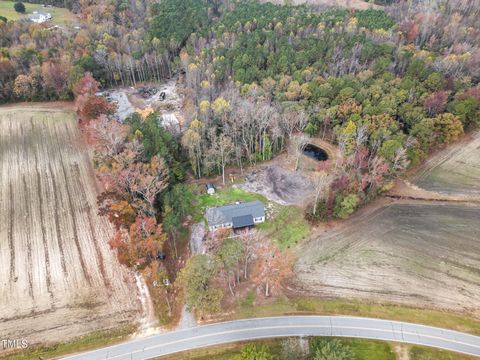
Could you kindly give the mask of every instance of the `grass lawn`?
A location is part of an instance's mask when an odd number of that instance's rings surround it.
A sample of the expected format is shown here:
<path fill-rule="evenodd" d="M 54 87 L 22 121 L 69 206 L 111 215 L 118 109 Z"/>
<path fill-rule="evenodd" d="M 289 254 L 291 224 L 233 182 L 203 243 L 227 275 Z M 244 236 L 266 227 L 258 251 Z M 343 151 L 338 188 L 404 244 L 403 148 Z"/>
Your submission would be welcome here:
<path fill-rule="evenodd" d="M 259 200 L 265 203 L 268 201 L 262 196 L 257 194 L 245 192 L 245 191 L 239 188 L 233 187 L 225 187 L 227 188 L 218 189 L 214 195 L 209 195 L 205 193 L 205 192 L 198 196 L 198 205 L 203 209 L 210 207 L 214 207 L 226 205 L 234 203 L 237 201 L 246 202 L 252 201 Z"/>
<path fill-rule="evenodd" d="M 58 25 L 64 25 L 75 20 L 75 15 L 68 10 L 67 9 L 54 7 L 50 8 L 44 8 L 39 4 L 32 4 L 24 2 L 26 9 L 25 15 L 18 13 L 14 10 L 14 6 L 15 2 L 11 1 L 0 0 L 0 15 L 5 17 L 9 20 L 17 20 L 23 18 L 28 18 L 28 14 L 30 14 L 34 11 L 44 12 L 48 12 L 52 15 L 52 19 L 50 23 Z"/>
<path fill-rule="evenodd" d="M 268 237 L 278 245 L 280 249 L 285 250 L 292 247 L 301 240 L 307 237 L 310 231 L 310 224 L 305 220 L 303 212 L 301 209 L 293 206 L 279 206 L 278 212 L 273 219 L 267 219 L 265 223 L 259 224 L 256 226 L 267 233 Z"/>
<path fill-rule="evenodd" d="M 234 319 L 282 315 L 305 314 L 332 315 L 347 315 L 368 317 L 402 321 L 435 326 L 480 335 L 480 320 L 464 315 L 436 310 L 414 308 L 389 304 L 383 304 L 341 299 L 330 300 L 313 298 L 306 298 L 292 299 L 282 298 L 270 304 L 262 305 L 255 304 L 255 301 L 244 301 L 228 319 Z"/>
<path fill-rule="evenodd" d="M 301 209 L 294 206 L 282 206 L 274 203 L 274 218 L 267 217 L 266 222 L 255 226 L 265 232 L 269 238 L 273 241 L 283 250 L 290 248 L 303 239 L 309 234 L 310 228 Z M 261 195 L 247 192 L 239 188 L 233 187 L 219 188 L 214 195 L 209 195 L 202 191 L 197 197 L 197 209 L 194 216 L 194 221 L 201 221 L 206 207 L 214 207 L 232 204 L 238 201 L 242 202 L 246 202 L 258 200 L 266 204 L 270 202 Z M 202 190 L 197 188 L 194 192 L 198 193 Z"/>
<path fill-rule="evenodd" d="M 412 346 L 410 350 L 410 360 L 472 360 L 479 358 L 475 357 L 460 354 L 438 349 L 426 347 L 416 346 Z"/>
<path fill-rule="evenodd" d="M 354 355 L 354 360 L 395 360 L 396 358 L 395 353 L 394 353 L 390 344 L 386 342 L 372 340 L 360 339 L 349 339 L 339 338 L 338 340 L 343 344 L 349 347 L 352 351 Z"/>
<path fill-rule="evenodd" d="M 115 344 L 124 341 L 137 329 L 135 325 L 129 324 L 120 327 L 108 330 L 104 330 L 91 333 L 68 342 L 57 344 L 55 345 L 30 349 L 17 354 L 4 357 L 0 356 L 3 360 L 17 360 L 40 359 L 38 358 L 48 359 L 57 358 L 62 355 L 89 350 Z"/>

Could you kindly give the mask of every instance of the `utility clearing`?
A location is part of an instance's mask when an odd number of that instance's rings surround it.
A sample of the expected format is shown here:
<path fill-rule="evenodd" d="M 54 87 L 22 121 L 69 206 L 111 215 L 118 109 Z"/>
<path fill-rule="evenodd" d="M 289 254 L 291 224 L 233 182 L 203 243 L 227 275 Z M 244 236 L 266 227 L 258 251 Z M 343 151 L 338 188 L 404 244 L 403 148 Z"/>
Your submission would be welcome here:
<path fill-rule="evenodd" d="M 74 112 L 42 107 L 0 107 L 0 304 L 0 339 L 26 339 L 30 344 L 59 342 L 94 330 L 111 328 L 127 322 L 132 322 L 142 309 L 137 297 L 134 275 L 118 263 L 107 242 L 113 230 L 107 219 L 99 216 L 97 209 L 97 189 L 89 152 L 83 145 Z"/>
<path fill-rule="evenodd" d="M 480 174 L 480 134 L 476 133 L 436 154 L 409 180 L 401 181 L 386 197 L 382 197 L 358 212 L 347 221 L 321 226 L 313 239 L 298 249 L 299 259 L 295 267 L 297 278 L 296 287 L 300 293 L 325 297 L 360 298 L 371 301 L 401 303 L 416 307 L 437 308 L 468 314 L 480 319 L 480 205 L 478 201 Z"/>

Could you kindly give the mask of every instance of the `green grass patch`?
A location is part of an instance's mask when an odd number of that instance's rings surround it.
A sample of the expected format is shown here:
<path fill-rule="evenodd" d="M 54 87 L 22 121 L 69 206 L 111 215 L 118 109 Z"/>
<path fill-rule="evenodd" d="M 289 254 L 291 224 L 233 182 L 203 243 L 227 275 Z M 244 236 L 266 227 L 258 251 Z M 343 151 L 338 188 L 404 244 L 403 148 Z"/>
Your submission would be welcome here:
<path fill-rule="evenodd" d="M 59 25 L 66 25 L 71 22 L 75 20 L 75 15 L 67 9 L 55 7 L 49 8 L 40 6 L 42 4 L 32 4 L 24 2 L 27 11 L 23 14 L 19 13 L 14 10 L 14 6 L 15 2 L 11 1 L 0 0 L 0 15 L 4 16 L 9 20 L 16 20 L 24 18 L 28 18 L 28 15 L 33 13 L 33 11 L 44 12 L 49 12 L 52 16 L 52 20 L 48 23 Z"/>
<path fill-rule="evenodd" d="M 368 317 L 409 322 L 434 326 L 480 335 L 480 320 L 464 315 L 443 311 L 426 309 L 422 309 L 391 304 L 384 304 L 355 300 L 304 298 L 294 299 L 282 298 L 272 303 L 260 306 L 258 305 L 246 306 L 243 304 L 237 308 L 234 315 L 228 319 L 274 316 L 289 314 L 307 314 L 330 315 L 347 315 Z"/>
<path fill-rule="evenodd" d="M 283 250 L 290 248 L 303 239 L 309 234 L 310 228 L 309 224 L 305 219 L 302 209 L 292 206 L 282 206 L 275 203 L 273 217 L 267 216 L 265 223 L 257 224 L 256 227 L 265 232 L 270 239 L 274 242 Z M 214 195 L 207 195 L 199 186 L 193 190 L 197 195 L 197 202 L 193 217 L 196 222 L 202 221 L 206 208 L 222 206 L 239 202 L 247 202 L 259 200 L 265 204 L 271 203 L 263 196 L 258 194 L 247 192 L 237 187 L 227 187 L 217 190 Z"/>
<path fill-rule="evenodd" d="M 227 188 L 218 189 L 214 195 L 209 195 L 205 193 L 198 195 L 198 205 L 203 209 L 210 207 L 215 207 L 222 206 L 235 203 L 236 201 L 243 202 L 248 202 L 252 201 L 259 200 L 265 203 L 268 201 L 262 196 L 257 194 L 247 192 L 237 187 L 225 187 Z"/>
<path fill-rule="evenodd" d="M 463 360 L 478 359 L 478 358 L 466 355 L 451 352 L 439 349 L 432 348 L 419 346 L 412 346 L 410 350 L 410 360 Z"/>
<path fill-rule="evenodd" d="M 301 240 L 307 237 L 310 231 L 310 225 L 305 219 L 302 209 L 292 206 L 278 206 L 278 212 L 273 219 L 267 219 L 265 223 L 259 224 L 256 226 L 266 232 L 269 237 L 283 250 L 293 247 L 296 244 Z"/>
<path fill-rule="evenodd" d="M 3 360 L 20 360 L 37 359 L 41 358 L 46 359 L 51 359 L 65 354 L 85 351 L 113 344 L 126 340 L 129 335 L 136 331 L 137 327 L 131 324 L 127 324 L 116 328 L 94 332 L 77 338 L 71 341 L 43 347 L 36 347 L 32 349 L 28 349 L 20 353 L 11 355 L 4 357 L 0 356 Z"/>
<path fill-rule="evenodd" d="M 244 346 L 250 343 L 250 342 L 241 342 L 239 343 L 227 344 L 184 352 L 161 357 L 161 360 L 182 360 L 186 359 L 199 360 L 232 360 L 235 356 L 239 354 Z M 276 339 L 270 339 L 266 340 L 262 340 L 251 342 L 262 346 L 267 346 L 275 359 L 280 359 L 281 345 L 280 340 Z"/>
<path fill-rule="evenodd" d="M 386 342 L 372 340 L 360 339 L 346 339 L 340 338 L 339 341 L 343 344 L 350 347 L 354 355 L 355 360 L 395 360 L 396 358 L 395 354 L 390 344 Z"/>
<path fill-rule="evenodd" d="M 205 192 L 204 187 L 197 186 L 193 186 L 192 191 L 196 196 L 196 201 L 195 208 L 193 212 L 193 221 L 198 222 L 204 220 L 205 208 L 222 206 L 232 204 L 236 202 L 248 202 L 257 200 L 261 201 L 265 204 L 267 203 L 267 199 L 260 195 L 247 192 L 237 187 L 231 187 L 217 188 L 215 194 L 210 195 Z"/>

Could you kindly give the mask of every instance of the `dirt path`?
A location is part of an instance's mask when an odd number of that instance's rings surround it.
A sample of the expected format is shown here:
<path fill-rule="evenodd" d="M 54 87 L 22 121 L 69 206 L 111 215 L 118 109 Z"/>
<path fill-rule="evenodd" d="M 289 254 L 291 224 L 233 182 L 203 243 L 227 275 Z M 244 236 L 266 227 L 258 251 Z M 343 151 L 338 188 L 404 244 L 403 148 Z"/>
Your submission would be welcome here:
<path fill-rule="evenodd" d="M 137 299 L 133 274 L 119 265 L 107 242 L 113 232 L 108 220 L 97 215 L 97 196 L 88 152 L 81 144 L 74 114 L 60 109 L 47 109 L 45 104 L 30 104 L 26 108 L 20 105 L 0 107 L 0 214 L 0 306 L 1 338 L 25 338 L 32 343 L 39 341 L 56 342 L 99 329 L 112 327 L 127 322 L 133 321 L 140 311 L 140 303 Z"/>

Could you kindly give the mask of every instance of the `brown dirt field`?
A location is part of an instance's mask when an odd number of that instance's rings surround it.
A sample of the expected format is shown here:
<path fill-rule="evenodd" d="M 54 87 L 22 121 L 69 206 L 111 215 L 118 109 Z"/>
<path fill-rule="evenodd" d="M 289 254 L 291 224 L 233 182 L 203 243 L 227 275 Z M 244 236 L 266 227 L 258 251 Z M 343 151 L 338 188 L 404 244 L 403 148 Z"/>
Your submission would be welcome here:
<path fill-rule="evenodd" d="M 480 131 L 469 135 L 460 141 L 438 152 L 423 165 L 419 169 L 412 178 L 412 182 L 421 187 L 431 191 L 454 196 L 473 197 L 480 197 Z"/>
<path fill-rule="evenodd" d="M 480 252 L 479 225 L 480 207 L 421 202 L 411 203 L 398 201 L 367 211 L 361 212 L 344 223 L 325 232 L 299 250 L 302 255 L 295 266 L 301 292 L 328 297 L 349 297 L 378 301 L 395 302 L 413 306 L 445 309 L 471 313 L 480 318 Z"/>
<path fill-rule="evenodd" d="M 348 220 L 319 226 L 311 240 L 297 249 L 298 259 L 295 269 L 297 275 L 295 287 L 299 293 L 327 297 L 355 298 L 404 304 L 416 307 L 444 309 L 468 314 L 480 319 L 480 206 L 477 195 L 480 158 L 480 134 L 476 133 L 436 154 L 409 179 L 399 180 L 393 189 L 383 197 L 359 211 Z"/>
<path fill-rule="evenodd" d="M 0 314 L 0 338 L 23 338 L 34 344 L 38 342 L 47 343 L 62 341 L 95 330 L 108 328 L 134 320 L 141 310 L 141 305 L 138 299 L 133 274 L 120 266 L 107 243 L 113 231 L 108 220 L 97 215 L 95 183 L 89 152 L 83 147 L 74 112 L 64 111 L 62 106 L 50 108 L 33 103 L 30 107 L 12 106 L 0 108 Z"/>

